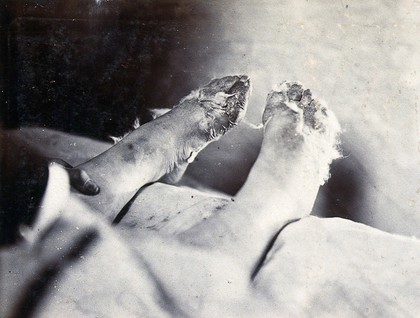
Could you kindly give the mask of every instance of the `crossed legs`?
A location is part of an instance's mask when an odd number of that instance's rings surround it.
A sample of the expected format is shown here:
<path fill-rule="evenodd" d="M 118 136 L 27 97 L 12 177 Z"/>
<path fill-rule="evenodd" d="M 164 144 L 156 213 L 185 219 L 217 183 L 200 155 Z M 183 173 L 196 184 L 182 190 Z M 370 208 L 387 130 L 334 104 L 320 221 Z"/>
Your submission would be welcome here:
<path fill-rule="evenodd" d="M 331 161 L 339 156 L 337 141 L 339 126 L 333 114 L 298 83 L 283 82 L 269 93 L 263 117 L 264 139 L 259 156 L 252 169 L 245 184 L 236 196 L 235 200 L 189 229 L 176 236 L 184 245 L 224 252 L 238 259 L 251 276 L 269 243 L 280 229 L 291 221 L 309 215 L 320 185 L 327 179 Z M 202 88 L 200 92 L 181 102 L 175 109 L 127 137 L 104 154 L 81 166 L 102 186 L 102 198 L 89 197 L 91 205 L 99 211 L 109 211 L 107 216 L 115 217 L 115 213 L 144 184 L 157 180 L 180 163 L 184 163 L 210 141 L 222 134 L 239 120 L 245 107 L 249 83 L 244 77 L 229 77 L 213 82 Z M 208 113 L 215 109 L 222 108 L 222 113 Z M 203 108 L 202 103 L 211 103 L 210 107 Z M 233 95 L 237 99 L 228 101 Z M 213 93 L 208 93 L 209 86 Z"/>
<path fill-rule="evenodd" d="M 149 183 L 157 181 L 163 177 L 170 179 L 179 179 L 189 163 L 193 161 L 198 152 L 211 142 L 219 138 L 240 121 L 245 114 L 250 85 L 248 77 L 244 76 L 229 76 L 219 79 L 215 79 L 200 88 L 181 100 L 171 111 L 135 130 L 110 149 L 78 167 L 84 170 L 97 182 L 101 189 L 99 195 L 92 197 L 78 195 L 84 201 L 97 211 L 101 211 L 111 221 L 115 219 L 120 211 L 139 189 Z"/>
<path fill-rule="evenodd" d="M 252 276 L 269 242 L 283 226 L 296 219 L 309 215 L 319 188 L 329 176 L 329 165 L 332 160 L 339 157 L 337 146 L 339 126 L 335 116 L 317 100 L 312 98 L 311 90 L 306 90 L 298 83 L 283 82 L 268 94 L 265 111 L 263 115 L 264 137 L 260 153 L 244 185 L 235 197 L 235 201 L 227 205 L 224 210 L 203 221 L 180 235 L 180 239 L 191 244 L 224 251 L 230 255 L 235 255 Z"/>
<path fill-rule="evenodd" d="M 333 115 L 297 83 L 283 83 L 269 93 L 263 117 L 264 138 L 260 154 L 251 171 L 245 184 L 235 199 L 189 228 L 172 235 L 142 231 L 129 235 L 130 242 L 119 240 L 118 233 L 89 212 L 87 208 L 76 199 L 57 198 L 57 192 L 67 193 L 66 189 L 56 189 L 66 183 L 66 173 L 60 168 L 50 168 L 51 175 L 59 176 L 57 185 L 50 180 L 42 210 L 55 212 L 59 207 L 56 202 L 62 202 L 63 217 L 60 222 L 53 224 L 40 241 L 56 245 L 55 239 L 48 240 L 48 233 L 55 233 L 61 237 L 63 232 L 84 239 L 87 233 L 95 234 L 96 239 L 89 242 L 91 251 L 84 256 L 95 264 L 102 255 L 101 264 L 108 264 L 107 256 L 116 248 L 125 253 L 124 263 L 133 282 L 129 292 L 142 300 L 144 309 L 150 305 L 174 314 L 176 308 L 185 313 L 214 313 L 218 310 L 239 308 L 238 317 L 263 309 L 267 312 L 266 299 L 259 292 L 258 286 L 250 283 L 257 274 L 267 249 L 278 231 L 292 220 L 309 214 L 320 184 L 328 177 L 328 164 L 339 155 L 336 146 L 338 125 Z M 152 182 L 189 161 L 199 150 L 238 122 L 245 108 L 249 84 L 245 77 L 231 77 L 214 81 L 185 99 L 170 113 L 137 131 L 103 154 L 80 166 L 101 186 L 100 196 L 80 196 L 88 204 L 112 220 L 118 210 L 145 183 Z M 78 295 L 77 305 L 90 305 L 83 297 L 86 287 L 77 280 L 68 280 L 62 295 Z M 74 265 L 84 277 L 101 277 L 100 272 L 90 267 L 89 263 L 77 258 L 79 266 Z M 68 249 L 60 250 L 57 261 L 62 259 L 61 255 L 68 255 L 73 261 L 73 239 Z M 116 289 L 101 299 L 100 295 L 93 298 L 98 302 L 107 300 L 115 301 Z M 57 257 L 47 246 L 44 250 L 49 258 Z M 90 279 L 90 286 L 98 287 L 96 279 Z M 115 272 L 111 261 L 110 272 Z M 143 287 L 153 293 L 144 293 Z M 48 193 L 50 185 L 54 193 Z M 117 279 L 119 284 L 126 281 Z"/>
<path fill-rule="evenodd" d="M 329 163 L 339 156 L 337 145 L 338 124 L 334 116 L 298 83 L 283 83 L 269 93 L 263 118 L 264 130 L 264 139 L 260 154 L 251 171 L 246 182 L 233 201 L 215 210 L 211 216 L 175 236 L 150 233 L 145 233 L 133 244 L 155 277 L 159 277 L 162 286 L 186 312 L 215 312 L 223 308 L 227 310 L 232 308 L 244 310 L 230 315 L 245 316 L 264 307 L 265 312 L 269 312 L 270 308 L 257 286 L 250 284 L 258 274 L 271 242 L 275 239 L 278 232 L 291 221 L 309 215 L 319 187 L 328 177 Z"/>

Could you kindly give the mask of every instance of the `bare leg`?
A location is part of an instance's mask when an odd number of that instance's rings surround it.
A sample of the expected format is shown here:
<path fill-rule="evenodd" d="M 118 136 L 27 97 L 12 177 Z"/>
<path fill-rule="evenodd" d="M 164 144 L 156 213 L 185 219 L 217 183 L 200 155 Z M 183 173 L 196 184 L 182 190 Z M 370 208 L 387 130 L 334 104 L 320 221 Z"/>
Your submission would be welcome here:
<path fill-rule="evenodd" d="M 100 194 L 92 197 L 78 195 L 93 208 L 106 214 L 112 221 L 123 207 L 142 186 L 158 180 L 175 169 L 182 171 L 190 161 L 194 159 L 195 155 L 209 143 L 223 135 L 228 129 L 237 124 L 244 115 L 250 86 L 247 76 L 230 76 L 215 80 L 195 91 L 185 98 L 168 113 L 142 126 L 131 133 L 110 149 L 78 167 L 86 171 L 101 188 Z"/>
<path fill-rule="evenodd" d="M 309 215 L 320 185 L 328 178 L 328 169 L 331 161 L 340 156 L 336 145 L 339 126 L 333 114 L 312 97 L 309 90 L 304 90 L 300 84 L 285 82 L 269 93 L 263 118 L 264 128 L 264 138 L 260 154 L 245 184 L 236 196 L 235 200 L 222 211 L 205 220 L 179 236 L 184 242 L 199 246 L 224 250 L 231 255 L 236 255 L 251 272 L 271 238 L 289 221 Z"/>

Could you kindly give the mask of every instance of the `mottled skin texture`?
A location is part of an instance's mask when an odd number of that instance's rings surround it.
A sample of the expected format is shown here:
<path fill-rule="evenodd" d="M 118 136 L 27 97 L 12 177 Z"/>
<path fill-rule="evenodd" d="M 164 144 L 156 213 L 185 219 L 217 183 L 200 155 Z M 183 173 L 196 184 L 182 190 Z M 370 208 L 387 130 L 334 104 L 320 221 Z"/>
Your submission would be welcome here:
<path fill-rule="evenodd" d="M 419 311 L 420 289 L 417 282 L 420 244 L 417 240 L 395 236 L 344 220 L 308 217 L 319 187 L 327 179 L 329 162 L 340 155 L 337 149 L 338 125 L 333 115 L 298 83 L 284 82 L 269 93 L 263 118 L 264 137 L 260 153 L 243 187 L 233 199 L 191 189 L 156 183 L 144 188 L 119 224 L 109 227 L 107 211 L 93 211 L 75 195 L 68 196 L 66 173 L 57 166 L 52 167 L 41 214 L 60 209 L 60 215 L 34 246 L 22 245 L 2 252 L 6 270 L 1 274 L 9 283 L 6 313 L 13 312 L 15 316 L 64 316 L 163 317 L 301 317 L 408 316 Z M 176 126 L 157 125 L 181 133 L 179 125 L 187 119 L 195 123 L 197 118 L 164 117 L 161 121 L 178 119 Z M 125 166 L 124 152 L 131 152 L 130 147 L 119 147 L 117 164 Z M 149 151 L 153 155 L 169 145 L 161 143 L 158 149 Z M 63 184 L 61 191 L 57 189 L 57 184 Z M 95 165 L 89 173 L 94 175 Z"/>
<path fill-rule="evenodd" d="M 84 170 L 97 182 L 101 189 L 100 195 L 93 197 L 80 197 L 96 210 L 104 211 L 108 218 L 112 221 L 126 204 L 140 188 L 146 184 L 157 181 L 166 175 L 172 173 L 172 181 L 179 179 L 195 155 L 211 142 L 219 138 L 240 121 L 244 114 L 250 87 L 249 79 L 245 76 L 229 76 L 220 79 L 216 79 L 184 98 L 171 111 L 133 131 L 114 146 L 105 152 L 78 167 Z"/>

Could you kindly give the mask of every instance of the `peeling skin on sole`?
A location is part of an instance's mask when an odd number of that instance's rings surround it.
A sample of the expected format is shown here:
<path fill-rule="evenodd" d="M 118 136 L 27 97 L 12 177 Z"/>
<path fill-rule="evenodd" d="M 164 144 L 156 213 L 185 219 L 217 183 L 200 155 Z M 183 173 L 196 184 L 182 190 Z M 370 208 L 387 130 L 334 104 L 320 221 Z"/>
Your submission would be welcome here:
<path fill-rule="evenodd" d="M 321 162 L 325 162 L 325 168 L 319 168 L 320 174 L 322 179 L 321 184 L 327 179 L 329 174 L 328 167 L 329 163 L 333 160 L 340 157 L 339 144 L 339 138 L 340 128 L 337 120 L 333 114 L 318 100 L 313 98 L 310 89 L 304 89 L 303 85 L 297 82 L 289 82 L 285 81 L 276 86 L 268 95 L 267 100 L 266 107 L 263 114 L 263 122 L 266 128 L 270 124 L 270 129 L 274 128 L 278 137 L 283 141 L 282 147 L 291 151 L 297 150 L 300 146 L 307 148 L 307 152 L 317 157 Z M 270 123 L 275 115 L 275 123 Z"/>
<path fill-rule="evenodd" d="M 302 84 L 298 82 L 289 82 L 285 81 L 276 87 L 269 95 L 269 104 L 273 105 L 277 104 L 276 108 L 284 108 L 284 106 L 292 109 L 296 109 L 295 104 L 298 108 L 303 110 L 303 118 L 306 125 L 316 130 L 322 131 L 325 127 L 319 117 L 318 111 L 321 111 L 323 116 L 328 116 L 326 108 L 317 100 L 312 98 L 312 92 L 308 89 L 304 89 Z M 273 109 L 266 110 L 265 121 L 269 117 Z M 284 103 L 281 105 L 279 104 L 279 100 Z"/>
<path fill-rule="evenodd" d="M 303 93 L 302 85 L 301 85 L 297 83 L 293 83 L 290 87 L 287 93 L 288 98 L 293 101 L 301 101 Z"/>
<path fill-rule="evenodd" d="M 97 182 L 101 189 L 98 197 L 92 198 L 85 196 L 81 199 L 95 210 L 104 211 L 105 217 L 114 221 L 126 204 L 135 194 L 138 190 L 146 185 L 161 179 L 175 170 L 174 174 L 168 176 L 171 183 L 179 179 L 189 163 L 194 160 L 194 156 L 207 146 L 211 142 L 221 136 L 238 123 L 245 114 L 247 101 L 250 89 L 250 81 L 247 76 L 230 76 L 214 80 L 185 97 L 170 111 L 160 117 L 141 126 L 133 131 L 115 145 L 104 152 L 77 167 L 85 170 Z"/>
<path fill-rule="evenodd" d="M 218 117 L 215 121 L 213 127 L 215 129 L 223 134 L 227 132 L 227 130 L 238 124 L 243 117 L 245 113 L 247 104 L 248 93 L 250 85 L 248 78 L 242 78 L 238 81 L 232 85 L 227 94 L 230 95 L 226 100 L 225 109 L 225 116 Z"/>
<path fill-rule="evenodd" d="M 213 80 L 208 84 L 202 87 L 188 96 L 183 100 L 189 100 L 196 99 L 200 106 L 206 110 L 207 124 L 206 133 L 207 131 L 209 141 L 219 138 L 229 130 L 240 122 L 246 113 L 247 103 L 251 86 L 249 78 L 243 74 L 238 76 L 229 76 Z"/>

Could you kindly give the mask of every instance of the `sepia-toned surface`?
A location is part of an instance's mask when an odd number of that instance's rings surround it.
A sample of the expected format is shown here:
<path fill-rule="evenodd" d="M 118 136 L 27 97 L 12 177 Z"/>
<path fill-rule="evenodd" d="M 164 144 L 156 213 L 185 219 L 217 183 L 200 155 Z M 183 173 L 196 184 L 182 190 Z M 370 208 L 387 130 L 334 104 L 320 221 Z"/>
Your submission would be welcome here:
<path fill-rule="evenodd" d="M 211 78 L 229 74 L 248 74 L 254 85 L 246 121 L 259 124 L 267 93 L 273 84 L 286 79 L 299 80 L 326 100 L 344 128 L 343 141 L 344 158 L 333 165 L 331 180 L 321 191 L 313 211 L 319 215 L 339 215 L 373 226 L 369 227 L 339 219 L 320 219 L 313 217 L 288 226 L 275 243 L 270 256 L 255 283 L 259 291 L 268 295 L 276 313 L 299 316 L 417 316 L 420 293 L 418 283 L 419 242 L 414 239 L 386 233 L 377 230 L 419 237 L 420 219 L 419 87 L 418 34 L 420 11 L 420 1 L 335 1 L 272 1 L 193 2 L 193 6 L 174 6 L 182 13 L 169 22 L 158 22 L 166 14 L 146 17 L 154 21 L 143 30 L 130 30 L 136 23 L 121 23 L 107 39 L 95 39 L 95 11 L 101 10 L 115 19 L 111 1 L 88 5 L 91 11 L 79 13 L 79 23 L 56 21 L 51 16 L 57 12 L 53 10 L 32 19 L 33 11 L 24 6 L 25 18 L 12 24 L 28 46 L 18 42 L 18 70 L 24 83 L 15 104 L 22 113 L 33 106 L 30 97 L 41 98 L 39 108 L 54 124 L 54 112 L 65 109 L 72 120 L 63 125 L 73 132 L 80 128 L 87 135 L 104 135 L 103 130 L 116 128 L 104 120 L 97 120 L 104 113 L 94 111 L 98 101 L 114 106 L 120 101 L 129 101 L 128 110 L 136 103 L 129 96 L 138 85 L 147 91 L 135 92 L 135 100 L 147 99 L 155 106 L 171 106 L 191 89 Z M 196 269 L 190 259 L 202 261 L 218 273 L 240 271 L 221 255 L 197 254 L 191 249 L 183 250 L 172 242 L 151 238 L 149 244 L 136 244 L 134 231 L 117 232 L 92 216 L 86 207 L 73 202 L 76 211 L 70 211 L 50 235 L 39 253 L 19 245 L 1 252 L 2 287 L 2 314 L 9 313 L 23 284 L 35 281 L 33 287 L 44 286 L 49 292 L 35 313 L 46 316 L 70 312 L 85 316 L 135 316 L 153 313 L 165 315 L 168 311 L 183 316 L 186 307 L 178 308 L 173 300 L 183 295 L 185 280 L 175 281 L 179 273 L 173 269 L 187 269 L 193 281 L 202 268 Z M 217 203 L 231 201 L 228 195 L 214 202 L 198 191 L 156 184 L 145 190 L 133 205 L 133 211 L 148 210 L 140 218 L 130 213 L 123 223 L 129 229 L 141 228 L 170 234 L 208 215 L 208 211 Z M 234 193 L 245 180 L 247 171 L 257 156 L 261 139 L 261 132 L 244 123 L 234 131 L 202 152 L 188 172 L 188 176 L 216 189 Z M 47 130 L 23 130 L 23 136 L 48 156 L 58 156 L 75 165 L 109 148 L 108 144 Z M 233 316 L 270 314 L 268 306 L 228 280 L 212 288 L 217 297 L 207 299 L 202 314 Z M 118 58 L 91 47 L 92 55 L 82 57 L 65 48 L 110 43 L 112 53 L 118 51 L 115 40 L 121 36 L 129 44 Z M 66 89 L 53 87 L 54 75 L 71 74 L 66 85 L 76 92 L 85 92 L 87 97 L 70 95 L 69 100 L 78 102 L 78 112 L 72 113 L 70 101 L 65 107 L 56 101 L 65 100 Z M 49 52 L 51 60 L 44 65 L 29 60 L 37 46 L 33 43 L 43 46 L 58 46 L 57 51 Z M 169 32 L 161 31 L 151 39 L 142 39 L 147 48 L 129 41 L 140 38 L 139 34 L 155 24 L 162 30 L 171 25 Z M 103 77 L 103 86 L 97 92 L 88 75 L 96 70 L 95 57 L 100 71 L 95 76 L 110 73 L 111 78 Z M 38 81 L 39 71 L 61 64 L 69 56 L 62 73 L 45 73 Z M 206 13 L 191 20 L 182 20 L 194 5 Z M 63 270 L 43 285 L 43 272 L 52 268 Z M 167 264 L 166 276 L 149 277 L 162 263 Z M 145 75 L 133 59 L 126 63 L 130 56 L 136 56 L 149 67 Z M 58 29 L 30 29 L 38 23 L 45 26 L 52 22 Z M 162 292 L 162 280 L 169 285 L 172 298 Z M 113 27 L 109 24 L 101 27 L 99 34 L 105 36 Z M 128 124 L 132 115 L 114 109 Z M 73 81 L 80 71 L 83 88 Z M 87 101 L 91 108 L 83 114 L 83 101 Z M 128 86 L 118 85 L 128 80 L 139 81 Z M 160 57 L 151 64 L 148 60 L 155 53 Z M 73 242 L 81 243 L 81 248 L 73 251 Z M 89 133 L 89 125 L 95 125 L 96 133 Z M 117 13 L 130 18 L 129 10 Z M 147 16 L 141 15 L 130 19 L 140 21 Z M 169 207 L 160 198 L 166 198 L 172 202 Z M 73 62 L 80 63 L 75 71 L 71 66 Z M 141 60 L 139 51 L 145 52 L 145 60 Z M 66 114 L 60 113 L 60 120 L 67 120 Z M 102 65 L 97 56 L 106 56 Z M 152 45 L 159 38 L 168 40 Z M 57 20 L 72 18 L 58 15 Z M 51 84 L 50 90 L 40 84 Z M 194 306 L 196 300 L 184 303 Z M 46 36 L 53 42 L 44 42 Z"/>
<path fill-rule="evenodd" d="M 420 62 L 417 57 L 420 47 L 417 41 L 420 17 L 420 1 L 338 1 L 264 1 L 257 4 L 253 1 L 237 1 L 211 6 L 222 36 L 210 39 L 209 47 L 213 49 L 213 76 L 231 72 L 247 73 L 253 80 L 254 89 L 250 102 L 249 121 L 256 123 L 262 111 L 267 91 L 272 84 L 285 79 L 297 79 L 317 91 L 319 96 L 325 99 L 336 114 L 344 130 L 342 138 L 345 158 L 333 166 L 332 178 L 319 199 L 315 211 L 322 215 L 341 215 L 390 232 L 419 236 L 420 212 L 419 202 L 420 192 L 420 114 L 419 110 L 420 82 Z"/>
<path fill-rule="evenodd" d="M 10 10 L 10 26 L 1 30 L 9 37 L 8 62 L 3 67 L 9 76 L 9 96 L 3 108 L 3 117 L 13 124 L 46 126 L 70 132 L 103 138 L 124 132 L 137 115 L 145 119 L 145 107 L 170 107 L 198 84 L 217 76 L 229 74 L 247 74 L 252 78 L 254 88 L 247 120 L 254 123 L 259 122 L 267 92 L 274 83 L 287 79 L 298 80 L 317 91 L 337 114 L 344 129 L 343 144 L 345 159 L 333 166 L 332 179 L 322 191 L 313 212 L 322 215 L 337 215 L 359 221 L 387 231 L 419 236 L 419 127 L 419 88 L 418 34 L 420 10 L 418 1 L 268 1 L 225 1 L 221 2 L 187 1 L 132 2 L 118 1 L 72 1 L 65 4 L 47 3 L 40 5 L 32 1 L 7 1 L 4 9 Z M 245 128 L 218 145 L 212 145 L 200 159 L 213 157 L 206 162 L 208 173 L 203 172 L 202 165 L 189 169 L 191 173 L 217 189 L 234 193 L 241 185 L 258 151 L 259 139 Z M 231 149 L 241 154 L 228 158 L 221 149 Z M 213 178 L 214 170 L 224 168 L 223 179 Z"/>
<path fill-rule="evenodd" d="M 42 245 L 32 247 L 24 242 L 0 252 L 2 283 L 0 287 L 2 298 L 0 313 L 6 317 L 13 313 L 15 317 L 48 317 L 52 316 L 73 317 L 175 317 L 213 317 L 217 315 L 228 317 L 277 317 L 283 315 L 290 317 L 327 317 L 394 316 L 415 317 L 419 309 L 420 290 L 418 283 L 419 241 L 410 238 L 390 234 L 359 224 L 338 218 L 322 219 L 310 217 L 289 225 L 278 236 L 260 271 L 252 283 L 243 284 L 243 264 L 225 253 L 178 244 L 171 235 L 208 216 L 207 212 L 215 206 L 212 198 L 193 190 L 156 183 L 147 189 L 132 212 L 150 211 L 137 219 L 138 225 L 130 222 L 113 227 L 103 223 L 88 207 L 73 199 L 68 200 L 60 218 L 42 239 Z M 160 204 L 163 197 L 174 200 L 174 206 Z"/>

